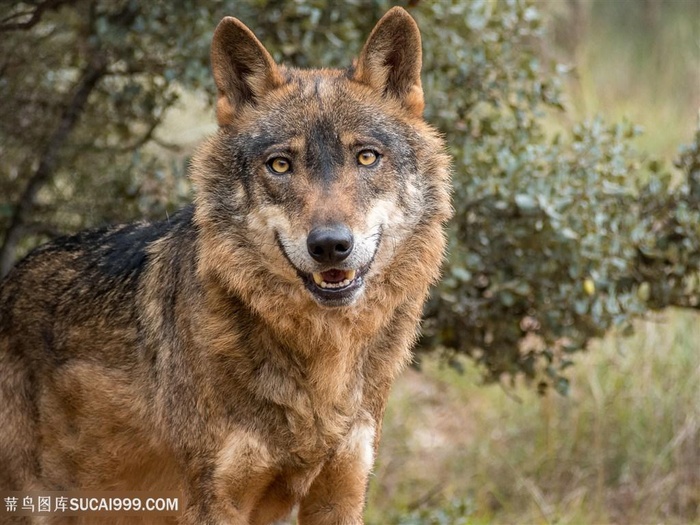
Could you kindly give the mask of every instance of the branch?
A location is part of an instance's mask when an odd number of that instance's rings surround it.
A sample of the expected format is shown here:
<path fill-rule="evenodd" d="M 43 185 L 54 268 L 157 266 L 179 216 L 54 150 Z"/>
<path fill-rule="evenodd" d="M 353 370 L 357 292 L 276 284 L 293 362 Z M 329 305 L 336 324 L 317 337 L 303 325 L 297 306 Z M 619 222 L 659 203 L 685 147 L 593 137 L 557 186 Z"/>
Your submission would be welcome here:
<path fill-rule="evenodd" d="M 179 153 L 183 151 L 182 146 L 174 143 L 167 142 L 163 140 L 153 136 L 152 141 L 159 146 L 164 149 L 174 153 Z"/>
<path fill-rule="evenodd" d="M 72 3 L 73 0 L 46 0 L 45 2 L 38 4 L 36 8 L 32 11 L 30 11 L 15 13 L 6 17 L 0 21 L 0 32 L 20 30 L 27 30 L 39 23 L 44 13 L 49 10 L 55 10 L 64 4 Z M 11 22 L 18 18 L 31 15 L 28 21 L 22 22 Z"/>
<path fill-rule="evenodd" d="M 137 139 L 128 145 L 114 146 L 96 146 L 91 144 L 87 144 L 82 147 L 98 153 L 106 152 L 120 154 L 127 153 L 139 149 L 149 142 L 157 140 L 153 135 L 156 129 L 162 122 L 162 118 L 158 117 L 152 122 L 144 133 Z"/>
<path fill-rule="evenodd" d="M 105 152 L 120 154 L 127 153 L 139 149 L 148 143 L 153 142 L 162 148 L 172 152 L 178 153 L 182 151 L 182 147 L 177 144 L 167 142 L 155 136 L 155 132 L 162 123 L 166 112 L 172 105 L 173 101 L 165 103 L 159 116 L 155 117 L 146 130 L 141 136 L 129 144 L 118 146 L 96 146 L 92 144 L 87 144 L 81 147 L 98 153 Z"/>
<path fill-rule="evenodd" d="M 7 274 L 12 266 L 15 248 L 22 235 L 23 227 L 30 213 L 34 209 L 36 197 L 39 191 L 51 178 L 55 172 L 58 154 L 76 125 L 80 116 L 83 112 L 90 94 L 106 71 L 106 60 L 100 55 L 95 55 L 85 68 L 81 76 L 76 89 L 70 102 L 62 113 L 59 123 L 39 156 L 39 164 L 30 179 L 15 208 L 3 241 L 0 251 L 0 278 Z"/>

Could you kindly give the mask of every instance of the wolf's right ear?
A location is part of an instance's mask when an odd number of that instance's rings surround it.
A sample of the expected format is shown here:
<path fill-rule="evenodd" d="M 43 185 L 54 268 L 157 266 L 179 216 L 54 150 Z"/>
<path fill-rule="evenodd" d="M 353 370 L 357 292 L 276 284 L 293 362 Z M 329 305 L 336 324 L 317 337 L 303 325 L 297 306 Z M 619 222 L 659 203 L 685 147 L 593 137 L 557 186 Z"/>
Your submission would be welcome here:
<path fill-rule="evenodd" d="M 237 111 L 245 104 L 252 103 L 267 92 L 284 84 L 278 67 L 269 53 L 251 31 L 238 19 L 226 16 L 219 24 L 214 32 L 211 49 L 212 70 L 218 92 L 217 109 L 217 119 L 220 126 L 231 124 Z"/>

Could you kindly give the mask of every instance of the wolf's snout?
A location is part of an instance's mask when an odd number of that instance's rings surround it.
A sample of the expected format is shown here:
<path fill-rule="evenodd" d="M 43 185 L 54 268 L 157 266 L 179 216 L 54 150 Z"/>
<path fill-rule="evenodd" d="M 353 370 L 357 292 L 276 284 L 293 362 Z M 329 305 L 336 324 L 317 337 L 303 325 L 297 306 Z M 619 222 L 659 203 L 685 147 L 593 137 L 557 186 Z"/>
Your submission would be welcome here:
<path fill-rule="evenodd" d="M 312 258 L 318 262 L 323 263 L 337 263 L 346 259 L 352 253 L 354 242 L 352 233 L 346 225 L 334 225 L 334 226 L 318 227 L 313 229 L 309 234 L 307 238 L 307 249 Z"/>

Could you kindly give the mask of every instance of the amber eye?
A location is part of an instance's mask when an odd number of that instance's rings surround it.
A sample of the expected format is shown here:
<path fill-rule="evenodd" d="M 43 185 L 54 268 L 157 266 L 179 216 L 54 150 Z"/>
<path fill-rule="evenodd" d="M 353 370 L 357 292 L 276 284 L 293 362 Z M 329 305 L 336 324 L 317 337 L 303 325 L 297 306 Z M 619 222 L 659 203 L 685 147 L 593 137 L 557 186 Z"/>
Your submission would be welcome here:
<path fill-rule="evenodd" d="M 287 159 L 283 157 L 277 157 L 270 159 L 267 163 L 268 168 L 275 174 L 283 174 L 291 171 L 291 162 Z"/>
<path fill-rule="evenodd" d="M 366 149 L 359 152 L 357 156 L 357 160 L 360 165 L 368 167 L 376 164 L 379 158 L 379 154 L 372 150 Z"/>

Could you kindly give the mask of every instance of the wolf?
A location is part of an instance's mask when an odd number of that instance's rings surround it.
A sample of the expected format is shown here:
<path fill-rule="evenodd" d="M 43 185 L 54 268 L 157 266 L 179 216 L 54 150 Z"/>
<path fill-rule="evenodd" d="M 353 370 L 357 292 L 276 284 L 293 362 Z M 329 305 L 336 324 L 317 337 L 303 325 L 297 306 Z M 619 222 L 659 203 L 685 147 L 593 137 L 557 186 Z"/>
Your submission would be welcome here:
<path fill-rule="evenodd" d="M 196 190 L 193 203 L 163 222 L 121 225 L 77 233 L 40 246 L 17 265 L 0 286 L 0 490 L 100 490 L 179 491 L 185 510 L 173 522 L 192 525 L 270 524 L 295 512 L 300 525 L 361 525 L 366 489 L 379 442 L 383 415 L 392 382 L 410 360 L 425 299 L 439 272 L 445 249 L 444 227 L 450 216 L 450 164 L 442 136 L 423 119 L 424 100 L 421 82 L 421 41 L 417 24 L 405 10 L 395 7 L 378 22 L 352 66 L 345 69 L 301 70 L 277 64 L 253 33 L 241 21 L 228 16 L 216 27 L 211 47 L 218 129 L 194 155 L 190 173 Z M 99 523 L 97 519 L 78 518 L 70 523 Z M 120 518 L 119 523 L 141 523 L 134 518 Z M 41 523 L 61 523 L 55 516 Z"/>

